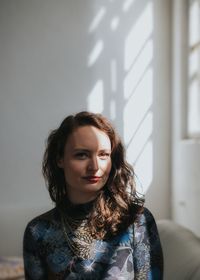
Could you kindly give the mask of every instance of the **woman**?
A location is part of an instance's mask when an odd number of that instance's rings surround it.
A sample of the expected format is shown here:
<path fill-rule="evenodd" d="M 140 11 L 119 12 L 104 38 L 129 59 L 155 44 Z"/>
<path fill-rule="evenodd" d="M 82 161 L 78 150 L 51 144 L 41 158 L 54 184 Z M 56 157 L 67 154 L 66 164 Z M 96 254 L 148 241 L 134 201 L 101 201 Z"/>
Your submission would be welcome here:
<path fill-rule="evenodd" d="M 51 132 L 48 139 L 43 161 L 43 175 L 46 180 L 51 199 L 55 204 L 55 208 L 35 218 L 27 225 L 24 236 L 24 262 L 26 279 L 108 279 L 162 279 L 163 260 L 162 251 L 155 221 L 152 215 L 143 205 L 143 201 L 137 197 L 134 182 L 134 174 L 130 165 L 126 162 L 124 149 L 121 140 L 108 120 L 103 115 L 86 112 L 81 112 L 75 115 L 71 115 L 64 119 L 59 128 Z"/>

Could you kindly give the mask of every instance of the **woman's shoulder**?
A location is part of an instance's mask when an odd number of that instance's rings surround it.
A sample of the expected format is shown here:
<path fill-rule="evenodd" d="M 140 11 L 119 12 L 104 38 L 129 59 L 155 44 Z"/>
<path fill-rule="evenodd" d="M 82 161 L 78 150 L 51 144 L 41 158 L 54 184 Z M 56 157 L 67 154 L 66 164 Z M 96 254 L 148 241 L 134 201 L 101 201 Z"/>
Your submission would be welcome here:
<path fill-rule="evenodd" d="M 149 233 L 152 232 L 157 232 L 157 227 L 156 222 L 154 216 L 151 211 L 148 208 L 144 207 L 143 207 L 142 211 L 139 212 L 136 216 L 134 223 L 134 231 L 137 232 L 145 231 Z"/>
<path fill-rule="evenodd" d="M 57 213 L 57 209 L 56 207 L 43 213 L 38 215 L 39 216 L 34 217 L 32 220 L 31 219 L 29 223 L 32 223 L 42 221 L 52 221 L 55 217 L 55 216 Z"/>
<path fill-rule="evenodd" d="M 139 225 L 144 225 L 152 223 L 155 223 L 155 219 L 152 213 L 147 207 L 143 207 L 142 210 L 139 211 L 136 216 L 135 223 Z"/>
<path fill-rule="evenodd" d="M 56 208 L 54 208 L 50 210 L 35 217 L 27 223 L 25 230 L 25 235 L 28 234 L 32 234 L 41 232 L 42 233 L 57 222 L 58 220 L 58 213 Z"/>
<path fill-rule="evenodd" d="M 156 239 L 158 238 L 158 234 L 157 225 L 154 217 L 150 210 L 148 208 L 144 207 L 142 212 L 138 214 L 137 215 L 137 216 L 134 223 L 134 235 L 137 241 L 138 240 L 148 240 Z"/>

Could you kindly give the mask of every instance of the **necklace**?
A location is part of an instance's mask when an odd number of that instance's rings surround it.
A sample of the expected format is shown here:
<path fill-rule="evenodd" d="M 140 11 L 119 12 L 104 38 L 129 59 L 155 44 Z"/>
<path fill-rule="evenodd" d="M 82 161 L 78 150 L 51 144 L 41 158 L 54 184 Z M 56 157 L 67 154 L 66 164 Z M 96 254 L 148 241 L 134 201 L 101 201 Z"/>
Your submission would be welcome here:
<path fill-rule="evenodd" d="M 67 214 L 62 214 L 61 217 L 62 226 L 64 235 L 68 245 L 73 254 L 77 257 L 84 260 L 93 258 L 95 253 L 95 240 L 92 236 L 89 229 L 88 224 L 88 220 L 87 218 L 83 219 L 78 219 L 72 218 L 66 215 Z"/>

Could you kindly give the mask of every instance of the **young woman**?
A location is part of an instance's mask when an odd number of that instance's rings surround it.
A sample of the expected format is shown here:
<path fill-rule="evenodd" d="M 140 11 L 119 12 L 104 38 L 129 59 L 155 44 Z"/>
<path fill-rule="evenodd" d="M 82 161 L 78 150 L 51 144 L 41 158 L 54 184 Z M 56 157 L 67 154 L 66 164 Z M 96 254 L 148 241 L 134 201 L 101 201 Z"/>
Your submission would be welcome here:
<path fill-rule="evenodd" d="M 75 115 L 71 115 L 64 119 L 59 128 L 52 131 L 49 136 L 43 161 L 43 173 L 46 180 L 50 196 L 55 205 L 54 209 L 35 218 L 27 225 L 24 236 L 24 262 L 26 279 L 76 279 L 107 280 L 122 279 L 126 280 L 139 279 L 162 279 L 163 271 L 163 257 L 158 233 L 155 221 L 150 211 L 143 207 L 143 201 L 137 197 L 134 182 L 134 173 L 131 166 L 126 162 L 124 148 L 120 139 L 113 127 L 107 119 L 101 115 L 87 112 L 81 112 Z"/>

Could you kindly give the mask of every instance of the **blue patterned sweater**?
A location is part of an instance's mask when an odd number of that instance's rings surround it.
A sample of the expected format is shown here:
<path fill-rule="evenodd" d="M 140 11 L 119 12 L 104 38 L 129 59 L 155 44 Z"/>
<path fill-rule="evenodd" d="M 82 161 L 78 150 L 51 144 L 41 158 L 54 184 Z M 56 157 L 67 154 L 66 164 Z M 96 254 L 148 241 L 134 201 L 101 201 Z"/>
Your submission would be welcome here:
<path fill-rule="evenodd" d="M 24 235 L 23 251 L 24 257 L 25 278 L 31 280 L 45 280 L 49 279 L 76 280 L 139 280 L 159 280 L 163 279 L 163 257 L 162 250 L 155 220 L 149 210 L 145 207 L 143 213 L 139 214 L 138 218 L 127 230 L 108 241 L 102 240 L 95 240 L 95 255 L 93 259 L 82 260 L 74 256 L 69 248 L 63 232 L 60 215 L 58 209 L 54 208 L 48 212 L 33 219 L 27 226 Z"/>

